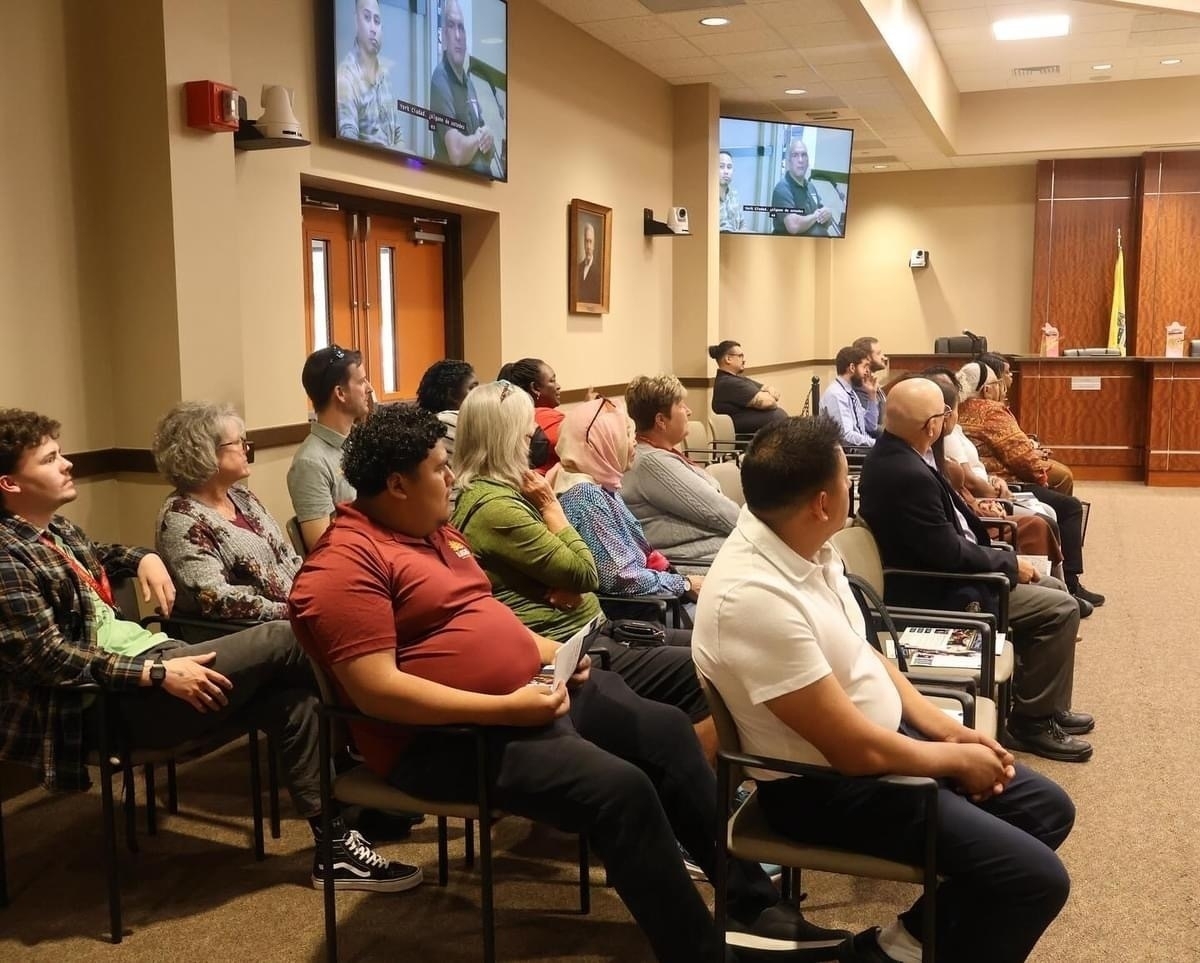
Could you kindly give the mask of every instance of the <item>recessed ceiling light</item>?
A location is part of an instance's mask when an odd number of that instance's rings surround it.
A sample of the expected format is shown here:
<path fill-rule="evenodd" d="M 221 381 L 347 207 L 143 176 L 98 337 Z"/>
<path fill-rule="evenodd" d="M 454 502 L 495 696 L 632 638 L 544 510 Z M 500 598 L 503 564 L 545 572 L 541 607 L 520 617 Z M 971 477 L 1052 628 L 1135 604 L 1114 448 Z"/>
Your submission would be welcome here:
<path fill-rule="evenodd" d="M 886 164 L 877 164 L 873 165 L 874 169 L 885 169 L 889 166 Z"/>
<path fill-rule="evenodd" d="M 1176 65 L 1182 62 L 1182 58 L 1167 58 L 1160 61 L 1160 64 L 1169 66 Z"/>
<path fill-rule="evenodd" d="M 706 17 L 699 20 L 700 25 L 711 27 L 718 27 L 727 25 L 730 23 L 730 19 L 725 17 Z"/>
<path fill-rule="evenodd" d="M 1000 41 L 1036 39 L 1065 36 L 1069 33 L 1070 17 L 1064 14 L 1009 18 L 993 22 L 992 29 L 995 38 Z"/>
<path fill-rule="evenodd" d="M 803 95 L 807 93 L 807 89 L 797 88 L 789 88 L 785 89 L 784 93 L 788 95 Z"/>
<path fill-rule="evenodd" d="M 1108 63 L 1103 63 L 1099 64 L 1092 65 L 1092 69 L 1097 71 L 1104 70 L 1108 70 L 1112 68 L 1112 64 Z"/>

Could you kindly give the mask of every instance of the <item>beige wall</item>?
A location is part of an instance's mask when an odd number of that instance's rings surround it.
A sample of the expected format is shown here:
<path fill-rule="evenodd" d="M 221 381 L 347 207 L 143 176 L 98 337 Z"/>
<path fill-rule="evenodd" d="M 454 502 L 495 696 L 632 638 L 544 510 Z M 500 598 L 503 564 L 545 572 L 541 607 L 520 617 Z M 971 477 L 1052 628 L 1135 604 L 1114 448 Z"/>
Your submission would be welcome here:
<path fill-rule="evenodd" d="M 989 338 L 989 346 L 1002 351 L 1023 351 L 1027 343 L 1032 279 L 1035 169 L 1030 166 L 861 175 L 853 181 L 847 238 L 833 243 L 832 309 L 828 317 L 829 355 L 858 335 L 871 334 L 883 340 L 886 350 L 897 353 L 931 351 L 936 336 L 957 334 L 965 327 Z M 929 267 L 910 270 L 907 262 L 912 248 L 929 250 Z"/>

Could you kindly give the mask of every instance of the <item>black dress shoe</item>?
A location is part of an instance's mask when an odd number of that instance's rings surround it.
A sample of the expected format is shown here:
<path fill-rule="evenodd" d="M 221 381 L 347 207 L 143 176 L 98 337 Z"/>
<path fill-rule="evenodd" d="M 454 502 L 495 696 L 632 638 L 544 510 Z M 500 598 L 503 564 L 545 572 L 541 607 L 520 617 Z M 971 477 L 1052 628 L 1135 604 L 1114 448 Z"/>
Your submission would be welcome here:
<path fill-rule="evenodd" d="M 1093 751 L 1091 744 L 1064 731 L 1053 717 L 1037 719 L 1010 719 L 1007 729 L 1007 737 L 1001 741 L 1008 748 L 1027 752 L 1049 759 L 1068 762 L 1084 762 L 1091 758 Z"/>
<path fill-rule="evenodd" d="M 1078 583 L 1072 592 L 1075 597 L 1086 601 L 1094 607 L 1099 607 L 1104 604 L 1106 600 L 1105 596 L 1098 593 L 1091 592 Z"/>
<path fill-rule="evenodd" d="M 1087 618 L 1094 612 L 1094 606 L 1084 598 L 1076 594 L 1074 596 L 1078 606 L 1081 620 Z"/>
<path fill-rule="evenodd" d="M 1095 728 L 1095 720 L 1091 714 L 1066 710 L 1054 713 L 1054 720 L 1065 733 L 1073 735 L 1081 735 L 1089 733 Z"/>

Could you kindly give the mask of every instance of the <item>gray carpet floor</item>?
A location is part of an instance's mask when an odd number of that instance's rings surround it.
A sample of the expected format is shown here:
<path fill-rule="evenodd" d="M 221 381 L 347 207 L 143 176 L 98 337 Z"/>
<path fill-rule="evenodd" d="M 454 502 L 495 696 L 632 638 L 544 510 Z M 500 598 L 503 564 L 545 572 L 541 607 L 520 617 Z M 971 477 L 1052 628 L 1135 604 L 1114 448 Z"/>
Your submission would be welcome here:
<path fill-rule="evenodd" d="M 1098 716 L 1093 762 L 1073 765 L 1026 759 L 1066 787 L 1078 804 L 1078 825 L 1061 852 L 1074 880 L 1070 902 L 1031 957 L 1037 961 L 1200 961 L 1196 815 L 1200 807 L 1195 748 L 1200 636 L 1194 615 L 1200 535 L 1200 490 L 1148 489 L 1136 484 L 1084 483 L 1077 493 L 1093 502 L 1084 583 L 1110 600 L 1084 624 L 1077 659 L 1075 705 Z M 181 814 L 163 818 L 157 837 L 140 836 L 140 854 L 120 850 L 127 938 L 120 947 L 104 943 L 107 917 L 100 845 L 99 796 L 52 797 L 34 788 L 4 803 L 12 906 L 0 912 L 0 960 L 244 960 L 323 960 L 321 895 L 307 885 L 312 860 L 307 826 L 286 818 L 282 840 L 268 840 L 268 859 L 256 863 L 250 849 L 245 749 L 236 746 L 180 769 Z M 591 915 L 578 915 L 573 838 L 511 818 L 496 826 L 498 953 L 501 960 L 641 961 L 651 959 L 641 936 L 595 866 Z M 392 896 L 345 894 L 338 899 L 343 961 L 402 959 L 458 963 L 479 960 L 478 879 L 462 865 L 461 826 L 451 846 L 453 865 L 449 887 L 437 888 L 435 834 L 432 824 L 417 828 L 411 841 L 383 845 L 384 853 L 424 866 L 428 882 L 415 891 Z M 914 888 L 808 873 L 806 912 L 818 922 L 855 929 L 888 920 L 914 896 Z"/>

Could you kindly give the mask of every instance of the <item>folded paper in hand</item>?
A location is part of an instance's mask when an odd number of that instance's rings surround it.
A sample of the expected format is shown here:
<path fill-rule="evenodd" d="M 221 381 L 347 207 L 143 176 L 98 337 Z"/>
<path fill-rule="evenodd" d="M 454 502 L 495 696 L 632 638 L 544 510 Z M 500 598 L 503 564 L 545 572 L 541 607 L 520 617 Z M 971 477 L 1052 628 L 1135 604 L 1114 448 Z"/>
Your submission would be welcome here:
<path fill-rule="evenodd" d="M 583 645 L 599 625 L 601 616 L 597 615 L 571 636 L 556 652 L 553 666 L 546 666 L 529 684 L 547 684 L 554 690 L 567 682 L 574 673 L 583 655 Z"/>

